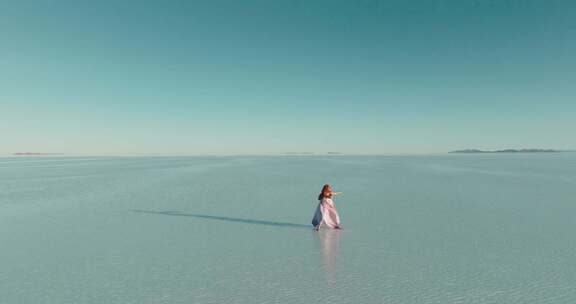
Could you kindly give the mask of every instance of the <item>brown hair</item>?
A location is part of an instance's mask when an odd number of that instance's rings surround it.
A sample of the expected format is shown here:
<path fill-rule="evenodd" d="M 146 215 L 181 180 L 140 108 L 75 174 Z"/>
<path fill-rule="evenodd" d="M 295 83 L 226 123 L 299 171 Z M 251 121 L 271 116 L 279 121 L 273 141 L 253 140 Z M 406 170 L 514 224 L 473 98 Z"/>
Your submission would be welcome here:
<path fill-rule="evenodd" d="M 326 197 L 330 198 L 332 195 L 332 193 L 327 189 L 331 186 L 329 184 L 325 184 L 322 188 L 322 189 L 318 197 L 318 200 L 322 200 L 325 196 Z"/>

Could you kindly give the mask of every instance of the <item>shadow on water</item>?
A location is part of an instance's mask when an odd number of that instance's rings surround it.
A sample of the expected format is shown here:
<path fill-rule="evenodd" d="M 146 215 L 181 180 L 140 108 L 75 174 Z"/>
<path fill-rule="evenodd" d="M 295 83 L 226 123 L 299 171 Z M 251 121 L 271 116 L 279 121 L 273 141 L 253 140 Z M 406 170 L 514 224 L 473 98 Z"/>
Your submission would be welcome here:
<path fill-rule="evenodd" d="M 296 224 L 295 223 L 281 222 L 269 221 L 250 219 L 229 217 L 223 216 L 219 216 L 199 214 L 184 213 L 177 211 L 155 211 L 134 209 L 130 209 L 130 211 L 142 213 L 155 214 L 174 216 L 179 216 L 199 218 L 204 219 L 224 221 L 251 224 L 263 225 L 281 227 L 303 228 L 307 228 L 311 229 L 313 227 L 310 225 Z"/>

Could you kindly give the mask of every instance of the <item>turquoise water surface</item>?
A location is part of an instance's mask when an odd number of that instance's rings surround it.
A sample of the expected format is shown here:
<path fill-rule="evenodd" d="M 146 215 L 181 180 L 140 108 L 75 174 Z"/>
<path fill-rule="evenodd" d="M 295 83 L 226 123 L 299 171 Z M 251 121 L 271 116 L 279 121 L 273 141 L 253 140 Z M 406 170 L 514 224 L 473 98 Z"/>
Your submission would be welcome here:
<path fill-rule="evenodd" d="M 408 156 L 265 156 L 191 157 L 0 157 L 0 304 L 83 303 L 497 303 L 576 303 L 576 153 Z M 335 200 L 345 230 L 314 232 L 309 224 L 317 203 L 316 197 L 324 182 L 345 193 Z"/>

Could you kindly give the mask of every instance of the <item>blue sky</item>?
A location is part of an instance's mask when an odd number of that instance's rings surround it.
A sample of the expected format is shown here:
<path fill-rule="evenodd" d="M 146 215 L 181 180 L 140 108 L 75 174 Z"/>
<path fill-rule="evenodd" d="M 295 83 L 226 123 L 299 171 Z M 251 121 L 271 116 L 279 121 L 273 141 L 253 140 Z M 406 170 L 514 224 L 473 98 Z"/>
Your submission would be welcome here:
<path fill-rule="evenodd" d="M 0 154 L 26 151 L 83 154 L 150 153 L 216 154 L 273 153 L 292 151 L 334 151 L 363 154 L 432 153 L 464 148 L 498 149 L 531 147 L 575 149 L 576 118 L 576 1 L 487 0 L 421 1 L 330 0 L 163 1 L 0 1 Z"/>

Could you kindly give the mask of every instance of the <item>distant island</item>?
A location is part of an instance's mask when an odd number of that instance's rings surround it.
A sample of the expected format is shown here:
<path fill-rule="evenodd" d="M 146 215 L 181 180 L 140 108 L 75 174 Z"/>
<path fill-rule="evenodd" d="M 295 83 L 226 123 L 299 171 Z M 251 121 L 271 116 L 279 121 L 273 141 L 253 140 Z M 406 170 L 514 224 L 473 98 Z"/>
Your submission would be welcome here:
<path fill-rule="evenodd" d="M 320 155 L 324 154 L 331 155 L 341 155 L 345 153 L 340 152 L 331 151 L 323 153 L 321 152 L 285 152 L 280 154 L 287 155 Z"/>
<path fill-rule="evenodd" d="M 503 150 L 487 151 L 475 149 L 464 149 L 466 150 L 461 150 L 451 151 L 448 153 L 552 153 L 565 152 L 560 150 L 546 149 L 507 149 Z"/>
<path fill-rule="evenodd" d="M 63 155 L 63 153 L 51 153 L 33 152 L 15 152 L 17 153 L 13 153 L 13 155 L 22 156 L 36 156 L 53 155 Z"/>
<path fill-rule="evenodd" d="M 285 152 L 281 154 L 288 155 L 312 155 L 316 153 L 314 152 Z"/>

